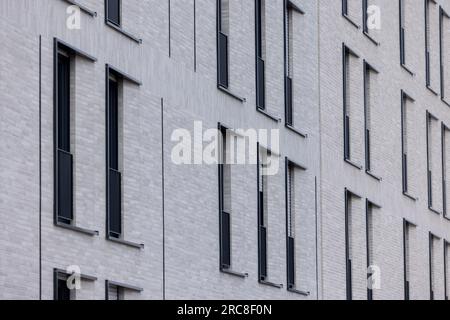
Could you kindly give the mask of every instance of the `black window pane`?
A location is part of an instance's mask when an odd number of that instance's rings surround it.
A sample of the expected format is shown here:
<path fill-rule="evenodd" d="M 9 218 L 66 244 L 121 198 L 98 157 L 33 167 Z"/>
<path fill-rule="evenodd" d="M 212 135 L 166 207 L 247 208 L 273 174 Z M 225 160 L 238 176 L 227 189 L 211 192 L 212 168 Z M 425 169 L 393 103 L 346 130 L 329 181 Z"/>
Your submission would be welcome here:
<path fill-rule="evenodd" d="M 58 118 L 58 148 L 65 151 L 70 152 L 70 58 L 60 54 L 58 56 L 58 82 L 57 87 Z"/>
<path fill-rule="evenodd" d="M 115 170 L 111 169 L 109 171 L 109 236 L 117 238 L 120 238 L 121 232 L 121 173 Z"/>
<path fill-rule="evenodd" d="M 290 77 L 286 77 L 286 124 L 291 125 L 293 125 L 293 99 L 292 84 L 292 80 Z"/>
<path fill-rule="evenodd" d="M 230 222 L 230 214 L 225 212 L 222 212 L 221 218 L 222 218 L 221 224 L 222 228 L 221 232 L 222 240 L 221 246 L 222 254 L 222 263 L 221 261 L 222 268 L 226 269 L 231 267 L 231 241 L 230 237 L 231 233 Z"/>
<path fill-rule="evenodd" d="M 260 232 L 259 230 L 260 236 L 260 266 L 260 280 L 266 280 L 267 276 L 267 231 L 265 227 L 261 226 L 260 227 Z"/>
<path fill-rule="evenodd" d="M 219 32 L 219 51 L 218 49 L 219 57 L 219 84 L 223 87 L 228 88 L 229 83 L 228 82 L 228 37 L 224 34 L 221 32 Z"/>
<path fill-rule="evenodd" d="M 57 288 L 58 292 L 57 293 L 57 300 L 71 300 L 71 294 L 70 290 L 67 286 L 67 284 L 66 280 L 60 279 L 58 279 Z"/>
<path fill-rule="evenodd" d="M 265 109 L 265 65 L 264 60 L 258 57 L 257 60 L 257 104 L 258 108 L 263 109 Z"/>
<path fill-rule="evenodd" d="M 71 154 L 61 150 L 58 150 L 58 217 L 58 222 L 70 224 L 73 219 L 73 158 Z"/>
<path fill-rule="evenodd" d="M 107 2 L 107 19 L 111 22 L 117 25 L 120 25 L 120 0 L 106 0 Z"/>
<path fill-rule="evenodd" d="M 118 156 L 118 146 L 119 142 L 118 133 L 118 85 L 116 81 L 110 80 L 109 83 L 109 157 L 110 161 L 109 164 L 110 168 L 117 170 L 119 169 Z"/>
<path fill-rule="evenodd" d="M 288 271 L 288 286 L 292 289 L 295 285 L 295 252 L 294 254 L 295 244 L 294 246 L 295 241 L 293 237 L 288 237 L 288 257 L 287 261 L 288 265 L 287 269 Z"/>

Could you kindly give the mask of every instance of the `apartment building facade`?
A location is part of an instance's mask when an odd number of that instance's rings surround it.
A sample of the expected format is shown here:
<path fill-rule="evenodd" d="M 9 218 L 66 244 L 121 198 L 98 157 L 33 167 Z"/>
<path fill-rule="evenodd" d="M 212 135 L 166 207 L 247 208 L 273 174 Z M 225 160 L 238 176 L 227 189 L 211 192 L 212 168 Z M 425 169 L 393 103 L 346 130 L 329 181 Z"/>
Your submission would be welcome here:
<path fill-rule="evenodd" d="M 448 248 L 450 239 L 447 178 L 450 166 L 450 65 L 450 1 L 444 0 L 80 0 L 4 0 L 0 2 L 0 160 L 0 221 L 4 231 L 0 235 L 0 299 L 448 299 Z M 256 162 L 238 165 L 207 163 L 198 157 L 212 142 L 205 132 L 209 129 L 219 129 L 217 158 L 229 158 L 229 143 L 247 141 L 256 152 Z M 276 174 L 266 175 L 268 162 L 276 165 Z M 189 153 L 175 153 L 181 140 Z M 244 136 L 253 129 L 258 133 L 256 141 Z M 193 163 L 177 163 L 174 154 Z M 182 138 L 188 132 L 190 141 Z"/>

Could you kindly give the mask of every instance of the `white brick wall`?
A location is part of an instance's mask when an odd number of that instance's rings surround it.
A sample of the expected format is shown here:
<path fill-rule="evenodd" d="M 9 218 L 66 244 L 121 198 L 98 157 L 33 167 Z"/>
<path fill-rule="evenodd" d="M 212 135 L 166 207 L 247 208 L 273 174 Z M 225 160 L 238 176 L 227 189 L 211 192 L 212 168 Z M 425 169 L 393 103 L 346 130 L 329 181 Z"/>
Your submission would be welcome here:
<path fill-rule="evenodd" d="M 255 62 L 254 1 L 230 0 L 230 33 L 229 38 L 230 90 L 247 99 L 243 104 L 216 89 L 216 10 L 214 1 L 196 0 L 196 39 L 194 43 L 194 1 L 171 0 L 171 37 L 169 58 L 169 1 L 123 1 L 123 28 L 144 41 L 140 45 L 105 25 L 103 1 L 79 0 L 82 4 L 99 14 L 96 18 L 81 14 L 81 30 L 66 29 L 66 2 L 59 0 L 5 0 L 0 2 L 0 159 L 0 221 L 5 230 L 0 236 L 0 282 L 2 299 L 39 299 L 39 266 L 42 262 L 42 299 L 53 299 L 53 269 L 77 264 L 84 273 L 98 277 L 97 281 L 84 284 L 78 298 L 103 299 L 105 279 L 142 287 L 144 292 L 127 296 L 138 299 L 184 298 L 213 299 L 307 299 L 286 290 L 284 161 L 280 161 L 280 173 L 270 179 L 269 234 L 269 281 L 285 284 L 283 290 L 258 284 L 257 243 L 257 200 L 256 167 L 252 165 L 238 167 L 233 182 L 232 258 L 235 271 L 250 273 L 248 278 L 240 279 L 219 272 L 219 243 L 217 166 L 174 165 L 171 161 L 171 132 L 179 127 L 193 131 L 194 121 L 202 120 L 204 129 L 216 128 L 219 121 L 233 128 L 280 129 L 281 155 L 308 167 L 298 175 L 296 229 L 297 282 L 299 289 L 312 292 L 308 299 L 346 299 L 344 193 L 346 186 L 363 197 L 353 212 L 354 250 L 354 298 L 365 299 L 365 198 L 382 206 L 373 213 L 373 263 L 381 268 L 381 289 L 374 292 L 375 299 L 403 299 L 403 256 L 402 221 L 404 217 L 417 224 L 412 233 L 411 295 L 417 299 L 429 299 L 428 235 L 430 231 L 444 239 L 450 239 L 449 221 L 427 209 L 426 109 L 439 119 L 433 131 L 433 193 L 437 210 L 442 210 L 440 175 L 440 122 L 450 125 L 449 108 L 425 87 L 424 26 L 423 1 L 406 1 L 407 65 L 416 75 L 412 76 L 399 66 L 398 2 L 390 0 L 369 1 L 381 7 L 382 29 L 369 32 L 381 45 L 376 45 L 341 16 L 341 0 L 321 1 L 292 0 L 306 12 L 294 17 L 294 116 L 296 127 L 309 135 L 306 140 L 256 111 L 255 86 Z M 77 57 L 75 89 L 75 193 L 77 225 L 99 231 L 101 235 L 92 237 L 55 227 L 53 223 L 53 40 L 54 36 L 95 56 L 99 61 L 92 63 Z M 140 88 L 124 82 L 124 235 L 127 240 L 146 244 L 142 251 L 105 240 L 105 63 L 111 64 L 142 81 Z M 371 79 L 372 169 L 383 181 L 378 181 L 343 161 L 342 42 L 362 56 L 352 66 L 351 86 L 359 97 L 352 96 L 351 110 L 356 122 L 351 128 L 355 160 L 364 165 L 362 85 L 362 58 L 381 72 Z M 284 91 L 283 0 L 266 1 L 267 58 L 266 83 L 267 111 L 283 119 Z M 410 174 L 411 192 L 420 199 L 413 201 L 402 194 L 400 92 L 402 88 L 417 100 L 408 104 Z M 432 88 L 439 90 L 439 67 L 436 29 L 437 13 L 432 4 Z M 436 298 L 443 299 L 443 243 L 435 242 Z M 41 89 L 41 111 L 39 115 L 39 36 L 42 40 Z M 360 6 L 355 6 L 354 20 L 360 25 Z M 438 3 L 450 12 L 449 0 L 442 0 Z M 194 72 L 194 51 L 197 59 L 197 72 Z M 39 185 L 39 166 L 42 165 L 42 180 Z M 161 115 L 161 97 L 164 101 L 164 109 Z M 39 163 L 39 144 L 43 151 Z"/>

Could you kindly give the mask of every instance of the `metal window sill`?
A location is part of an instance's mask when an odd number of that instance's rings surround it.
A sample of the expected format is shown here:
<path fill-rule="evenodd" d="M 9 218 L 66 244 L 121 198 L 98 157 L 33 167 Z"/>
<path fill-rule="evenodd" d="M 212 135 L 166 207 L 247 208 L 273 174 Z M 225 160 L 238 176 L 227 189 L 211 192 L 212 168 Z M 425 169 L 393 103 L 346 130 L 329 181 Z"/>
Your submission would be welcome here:
<path fill-rule="evenodd" d="M 241 278 L 246 278 L 248 277 L 248 273 L 244 273 L 233 271 L 234 270 L 226 269 L 222 268 L 220 271 L 225 274 Z"/>
<path fill-rule="evenodd" d="M 373 173 L 369 170 L 366 170 L 366 174 L 373 178 L 374 179 L 380 182 L 382 181 L 382 178 Z"/>
<path fill-rule="evenodd" d="M 122 29 L 122 28 L 107 20 L 106 20 L 105 24 L 123 35 L 127 37 L 135 42 L 139 44 L 142 44 L 142 39 L 136 37 L 130 33 Z"/>
<path fill-rule="evenodd" d="M 291 131 L 304 138 L 308 138 L 308 135 L 302 132 L 291 125 L 287 124 L 285 124 L 285 127 Z"/>
<path fill-rule="evenodd" d="M 243 103 L 246 102 L 246 98 L 241 97 L 233 92 L 227 88 L 220 85 L 218 85 L 218 89 L 231 97 Z"/>
<path fill-rule="evenodd" d="M 414 201 L 418 201 L 419 200 L 418 198 L 413 196 L 408 193 L 409 192 L 404 191 L 403 194 L 405 196 L 410 199 Z"/>
<path fill-rule="evenodd" d="M 293 287 L 294 288 L 288 288 L 287 291 L 290 292 L 298 294 L 304 296 L 310 296 L 311 293 L 308 291 L 297 290 L 297 289 Z"/>
<path fill-rule="evenodd" d="M 76 6 L 80 8 L 81 12 L 83 12 L 88 15 L 92 17 L 97 17 L 97 12 L 92 10 L 91 10 L 85 6 L 78 3 L 77 1 L 73 0 L 62 0 L 71 5 L 72 5 Z"/>
<path fill-rule="evenodd" d="M 426 85 L 426 88 L 436 96 L 439 96 L 439 93 L 435 90 L 429 85 Z"/>
<path fill-rule="evenodd" d="M 350 165 L 359 170 L 362 170 L 363 167 L 362 166 L 355 163 L 349 159 L 344 159 L 345 162 Z"/>
<path fill-rule="evenodd" d="M 431 206 L 429 206 L 428 209 L 433 213 L 437 215 L 441 215 L 443 213 L 435 209 Z"/>
<path fill-rule="evenodd" d="M 60 222 L 56 222 L 58 223 L 55 223 L 55 226 L 65 229 L 70 230 L 87 235 L 92 236 L 97 236 L 99 235 L 99 231 L 93 230 L 88 229 L 79 227 L 73 225 L 65 224 Z"/>
<path fill-rule="evenodd" d="M 260 284 L 276 288 L 280 289 L 283 288 L 283 284 L 277 284 L 269 281 L 263 280 L 259 280 L 259 282 Z"/>
<path fill-rule="evenodd" d="M 258 107 L 256 108 L 258 112 L 264 115 L 270 119 L 276 122 L 281 122 L 281 118 L 276 116 L 269 113 L 265 110 Z"/>
<path fill-rule="evenodd" d="M 380 42 L 379 42 L 372 37 L 367 31 L 363 31 L 363 33 L 371 42 L 377 46 L 380 46 Z"/>
<path fill-rule="evenodd" d="M 415 73 L 410 70 L 405 64 L 402 63 L 400 64 L 402 68 L 412 76 L 415 76 Z"/>
<path fill-rule="evenodd" d="M 144 244 L 141 243 L 141 244 L 124 240 L 123 239 L 119 239 L 111 237 L 107 237 L 107 240 L 130 247 L 137 249 L 144 249 Z"/>
<path fill-rule="evenodd" d="M 352 25 L 356 28 L 359 29 L 361 28 L 361 26 L 355 22 L 346 14 L 342 14 L 343 17 Z"/>
<path fill-rule="evenodd" d="M 442 96 L 441 100 L 443 103 L 450 107 L 450 103 L 446 101 L 447 100 L 443 97 Z"/>

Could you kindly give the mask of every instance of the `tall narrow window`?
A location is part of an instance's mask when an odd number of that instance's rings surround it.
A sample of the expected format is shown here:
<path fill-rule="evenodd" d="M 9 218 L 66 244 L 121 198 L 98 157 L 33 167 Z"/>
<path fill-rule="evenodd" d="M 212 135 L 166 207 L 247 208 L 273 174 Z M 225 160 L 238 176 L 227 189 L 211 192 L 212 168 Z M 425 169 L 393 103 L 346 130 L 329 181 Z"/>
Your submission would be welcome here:
<path fill-rule="evenodd" d="M 57 272 L 55 272 L 54 275 L 54 300 L 66 301 L 67 300 L 75 300 L 75 290 L 71 289 L 69 289 L 69 286 L 67 282 L 67 275 Z"/>
<path fill-rule="evenodd" d="M 358 225 L 360 216 L 362 219 L 363 215 L 359 216 L 358 213 L 360 196 L 346 189 L 345 192 L 345 244 L 346 266 L 346 290 L 347 300 L 353 300 L 354 296 L 353 288 L 355 283 L 357 283 L 361 280 L 365 283 L 367 283 L 367 276 L 366 272 L 358 272 L 360 271 L 357 267 L 356 270 L 358 271 L 355 275 L 354 272 L 355 268 L 353 268 L 354 260 L 358 262 L 354 265 L 357 265 L 364 260 L 360 260 L 364 253 L 359 251 L 359 245 L 357 241 L 358 237 L 358 230 L 354 228 L 355 224 Z M 362 279 L 360 276 L 362 273 Z"/>
<path fill-rule="evenodd" d="M 447 98 L 447 96 L 449 93 L 449 87 L 446 80 L 450 78 L 450 68 L 447 68 L 447 63 L 450 57 L 450 35 L 449 31 L 450 25 L 450 15 L 440 6 L 440 17 L 439 21 L 440 25 L 439 29 L 440 29 L 439 35 L 440 41 L 440 64 L 441 86 L 441 98 L 445 103 L 450 105 L 450 103 Z"/>
<path fill-rule="evenodd" d="M 71 153 L 71 132 L 70 119 L 71 107 L 70 109 L 71 59 L 65 51 L 58 50 L 57 57 L 57 130 L 57 179 L 56 183 L 57 201 L 57 223 L 72 224 L 73 220 L 73 157 Z"/>
<path fill-rule="evenodd" d="M 123 135 L 120 132 L 119 121 L 121 109 L 119 106 L 119 93 L 120 79 L 112 73 L 110 73 L 108 81 L 108 152 L 109 161 L 108 165 L 109 171 L 108 175 L 109 181 L 109 200 L 108 204 L 109 214 L 109 231 L 108 236 L 115 238 L 120 238 L 122 233 L 122 176 L 119 163 L 119 151 L 122 146 L 119 137 Z"/>
<path fill-rule="evenodd" d="M 359 57 L 356 53 L 343 44 L 343 105 L 344 131 L 344 160 L 361 169 L 361 166 L 355 163 L 362 157 L 363 150 L 360 148 L 361 144 L 357 143 L 356 139 L 358 135 L 356 133 L 358 129 L 363 127 L 362 123 L 362 113 L 360 118 L 358 113 L 363 111 L 360 107 L 362 97 L 360 93 L 360 86 L 357 86 L 358 82 L 356 81 L 357 75 L 355 67 Z M 359 118 L 361 121 L 357 122 Z M 352 133 L 353 128 L 355 131 Z"/>
<path fill-rule="evenodd" d="M 266 110 L 265 87 L 265 70 L 266 48 L 266 36 L 265 5 L 265 0 L 255 0 L 255 13 L 256 35 L 256 95 L 257 107 L 262 110 Z"/>
<path fill-rule="evenodd" d="M 405 6 L 410 4 L 404 0 L 399 0 L 399 30 L 400 52 L 400 63 L 403 68 L 409 73 L 413 76 L 413 72 L 407 67 L 407 56 L 408 56 L 406 48 L 407 46 L 407 39 L 408 35 L 407 31 L 409 31 L 410 23 L 407 28 L 406 18 L 409 17 L 410 11 L 412 8 Z M 412 40 L 409 37 L 408 40 Z"/>
<path fill-rule="evenodd" d="M 372 88 L 373 78 L 377 76 L 378 71 L 365 61 L 364 62 L 364 106 L 365 128 L 365 160 L 366 172 L 370 174 L 377 179 L 379 180 L 381 179 L 373 174 L 372 161 L 372 131 L 372 127 L 373 107 L 375 103 L 373 98 L 374 96 Z"/>
<path fill-rule="evenodd" d="M 443 123 L 441 125 L 441 154 L 442 160 L 441 158 L 442 164 L 441 163 L 442 173 L 442 206 L 444 217 L 448 218 L 448 196 L 447 192 L 448 188 L 447 183 L 448 172 L 448 168 L 447 161 L 449 156 L 448 137 L 450 133 L 450 129 Z"/>
<path fill-rule="evenodd" d="M 270 150 L 262 147 L 258 144 L 257 170 L 258 196 L 258 246 L 259 250 L 258 259 L 259 282 L 265 284 L 280 288 L 283 286 L 269 281 L 268 268 L 268 243 L 269 213 L 270 196 L 269 194 L 269 175 L 270 167 L 272 164 L 271 157 L 273 156 Z"/>
<path fill-rule="evenodd" d="M 439 31 L 438 26 L 437 19 L 439 12 L 439 7 L 435 0 L 425 0 L 425 41 L 426 75 L 426 85 L 433 93 L 438 94 L 434 88 L 436 87 L 436 80 L 439 76 Z"/>
<path fill-rule="evenodd" d="M 437 142 L 437 137 L 439 133 L 438 119 L 429 112 L 427 111 L 426 115 L 427 141 L 427 177 L 428 199 L 428 205 L 429 209 L 436 213 L 440 214 L 437 207 L 438 203 L 441 203 L 440 199 L 434 199 L 436 198 L 440 198 L 441 194 L 438 192 L 434 192 L 434 190 L 438 189 L 440 181 L 442 181 L 441 177 L 438 177 L 439 172 L 438 169 L 441 160 L 438 154 L 440 151 L 440 146 Z"/>
<path fill-rule="evenodd" d="M 226 270 L 231 269 L 231 178 L 230 165 L 226 163 L 227 155 L 227 135 L 226 130 L 222 126 L 220 129 L 222 134 L 221 159 L 219 166 L 220 200 L 220 213 L 219 211 L 220 219 L 220 233 L 221 266 L 221 270 Z"/>
<path fill-rule="evenodd" d="M 367 288 L 367 300 L 374 300 L 374 288 L 376 284 L 376 280 L 375 276 L 377 272 L 374 257 L 374 212 L 381 207 L 366 199 L 366 245 L 367 267 L 367 275 L 368 279 Z"/>
<path fill-rule="evenodd" d="M 106 18 L 107 21 L 112 23 L 117 26 L 121 26 L 121 0 L 105 0 Z"/>
<path fill-rule="evenodd" d="M 403 193 L 408 197 L 414 200 L 418 200 L 410 194 L 411 190 L 410 185 L 410 174 L 408 169 L 409 167 L 409 151 L 410 147 L 409 143 L 410 125 L 411 123 L 410 118 L 410 114 L 414 114 L 411 112 L 409 112 L 409 106 L 411 102 L 414 102 L 414 99 L 413 99 L 403 91 L 401 93 L 401 128 L 402 150 L 402 179 Z"/>
<path fill-rule="evenodd" d="M 403 256 L 404 262 L 403 260 L 404 266 L 404 296 L 405 300 L 411 300 L 411 271 L 412 259 L 411 254 L 413 251 L 411 250 L 412 234 L 413 230 L 416 226 L 410 222 L 404 219 L 403 224 Z"/>
<path fill-rule="evenodd" d="M 217 27 L 218 25 L 217 37 L 218 51 L 217 49 L 218 58 L 218 84 L 220 87 L 227 88 L 229 87 L 229 65 L 228 52 L 229 20 L 229 0 L 217 0 L 217 20 L 218 18 Z"/>
<path fill-rule="evenodd" d="M 267 152 L 263 149 L 258 146 L 258 222 L 259 226 L 258 230 L 259 240 L 259 280 L 263 281 L 267 280 L 268 275 L 267 264 L 267 228 L 268 224 L 267 213 L 267 176 L 265 176 L 265 171 L 267 160 Z"/>
<path fill-rule="evenodd" d="M 380 25 L 381 23 L 380 18 L 380 14 L 381 14 L 379 5 L 378 1 L 372 0 L 362 0 L 362 6 L 363 32 L 375 45 L 379 45 L 379 43 L 374 36 L 376 35 L 376 31 L 380 29 Z"/>
<path fill-rule="evenodd" d="M 430 232 L 429 235 L 429 276 L 430 296 L 430 300 L 435 300 L 436 296 L 437 288 L 439 284 L 438 280 L 437 282 L 438 276 L 436 266 L 438 263 L 438 255 L 434 254 L 436 253 L 436 248 L 440 241 L 440 238 Z"/>
<path fill-rule="evenodd" d="M 106 64 L 106 118 L 107 122 L 106 126 L 107 132 L 106 131 L 107 177 L 107 238 L 113 240 L 120 240 L 120 242 L 137 247 L 143 246 L 123 241 L 123 214 L 122 173 L 124 168 L 123 157 L 124 132 L 123 127 L 123 94 L 124 82 L 127 81 L 137 85 L 141 85 L 139 81 L 133 79 L 121 72 Z"/>
<path fill-rule="evenodd" d="M 56 225 L 75 228 L 74 223 L 74 158 L 73 154 L 74 148 L 75 105 L 70 104 L 74 99 L 75 78 L 73 72 L 76 67 L 76 57 L 80 57 L 92 62 L 96 62 L 96 59 L 56 39 L 55 38 L 54 43 L 54 112 L 55 116 L 54 133 L 54 206 L 54 221 Z M 88 233 L 92 234 L 96 233 L 85 230 Z M 81 227 L 76 230 L 82 231 Z"/>
<path fill-rule="evenodd" d="M 286 236 L 287 258 L 287 278 L 288 290 L 304 295 L 310 294 L 304 290 L 297 290 L 296 267 L 296 217 L 297 217 L 296 213 L 297 203 L 299 200 L 297 196 L 298 192 L 296 189 L 297 181 L 301 172 L 307 169 L 293 162 L 286 158 L 285 163 L 285 175 L 286 191 L 285 189 L 286 197 Z"/>
<path fill-rule="evenodd" d="M 449 300 L 448 292 L 449 288 L 449 282 L 448 284 L 449 279 L 448 275 L 448 252 L 449 244 L 447 240 L 444 240 L 444 261 L 443 265 L 444 269 L 444 292 L 445 300 Z"/>
<path fill-rule="evenodd" d="M 361 26 L 355 21 L 358 21 L 361 17 L 361 1 L 359 0 L 342 0 L 342 16 L 348 20 L 351 24 L 358 28 Z"/>
<path fill-rule="evenodd" d="M 245 278 L 248 274 L 233 271 L 232 254 L 232 215 L 233 211 L 232 200 L 233 198 L 232 193 L 233 166 L 235 156 L 236 158 L 235 149 L 238 137 L 229 130 L 219 124 L 219 129 L 221 133 L 220 146 L 221 150 L 218 169 L 219 169 L 219 214 L 220 236 L 220 269 L 222 272 Z"/>
<path fill-rule="evenodd" d="M 287 126 L 294 127 L 294 112 L 293 108 L 294 102 L 294 92 L 293 88 L 294 74 L 294 39 L 295 35 L 294 30 L 294 13 L 304 14 L 304 12 L 289 0 L 285 0 L 285 54 L 286 52 L 285 61 L 285 74 L 286 72 L 285 81 L 285 121 Z"/>

